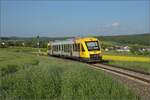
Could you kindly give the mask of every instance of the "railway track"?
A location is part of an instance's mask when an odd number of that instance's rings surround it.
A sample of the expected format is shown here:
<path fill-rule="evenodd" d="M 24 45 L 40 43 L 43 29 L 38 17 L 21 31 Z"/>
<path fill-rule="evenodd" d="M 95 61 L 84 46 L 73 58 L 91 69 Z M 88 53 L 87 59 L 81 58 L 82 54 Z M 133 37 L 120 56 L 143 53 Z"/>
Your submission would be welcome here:
<path fill-rule="evenodd" d="M 130 79 L 137 82 L 141 82 L 139 83 L 150 85 L 150 75 L 139 72 L 138 72 L 131 70 L 127 69 L 129 70 L 125 69 L 119 68 L 109 65 L 98 63 L 94 64 L 90 64 L 93 68 L 100 69 L 106 72 L 120 76 L 126 78 Z"/>

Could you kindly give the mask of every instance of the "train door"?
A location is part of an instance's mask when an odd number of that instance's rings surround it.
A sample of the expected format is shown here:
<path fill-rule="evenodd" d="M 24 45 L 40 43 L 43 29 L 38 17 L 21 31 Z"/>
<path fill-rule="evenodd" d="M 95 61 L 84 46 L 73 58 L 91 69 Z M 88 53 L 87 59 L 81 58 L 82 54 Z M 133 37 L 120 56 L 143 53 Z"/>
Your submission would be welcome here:
<path fill-rule="evenodd" d="M 74 43 L 73 45 L 73 49 L 72 56 L 78 58 L 80 57 L 80 44 L 78 43 Z"/>
<path fill-rule="evenodd" d="M 73 44 L 70 44 L 70 55 L 72 58 L 73 54 Z"/>
<path fill-rule="evenodd" d="M 86 56 L 86 51 L 84 45 L 84 43 L 81 43 L 80 46 L 80 56 L 81 58 L 85 58 Z"/>

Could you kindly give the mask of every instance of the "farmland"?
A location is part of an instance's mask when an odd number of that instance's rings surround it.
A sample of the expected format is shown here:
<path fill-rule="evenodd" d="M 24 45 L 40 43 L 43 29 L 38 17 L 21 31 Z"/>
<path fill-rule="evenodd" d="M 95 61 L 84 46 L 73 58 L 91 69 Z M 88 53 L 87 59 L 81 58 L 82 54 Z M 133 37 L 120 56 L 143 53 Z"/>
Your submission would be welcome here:
<path fill-rule="evenodd" d="M 96 100 L 103 99 L 107 100 L 109 99 L 113 99 L 118 100 L 125 99 L 136 100 L 141 98 L 137 96 L 133 93 L 133 91 L 129 89 L 125 86 L 120 83 L 119 83 L 110 76 L 103 72 L 99 70 L 96 70 L 91 68 L 87 65 L 82 63 L 77 63 L 72 61 L 65 63 L 64 60 L 50 57 L 38 56 L 29 54 L 29 52 L 25 53 L 21 51 L 16 49 L 11 49 L 13 50 L 6 48 L 8 49 L 0 49 L 0 69 L 1 73 L 0 78 L 1 82 L 0 86 L 1 92 L 1 98 L 8 99 L 62 99 L 66 100 L 75 99 L 98 99 Z M 28 48 L 26 51 L 30 50 Z"/>
<path fill-rule="evenodd" d="M 127 56 L 123 56 L 109 55 L 104 55 L 103 58 L 105 60 L 109 60 L 109 63 L 108 64 L 117 66 L 125 68 L 134 70 L 143 72 L 148 73 L 150 73 L 150 58 L 148 57 L 141 57 Z"/>
<path fill-rule="evenodd" d="M 132 56 L 125 56 L 121 55 L 123 56 L 109 55 L 103 55 L 103 59 L 105 60 L 116 61 L 123 61 L 136 62 L 150 62 L 150 58 L 148 57 Z"/>

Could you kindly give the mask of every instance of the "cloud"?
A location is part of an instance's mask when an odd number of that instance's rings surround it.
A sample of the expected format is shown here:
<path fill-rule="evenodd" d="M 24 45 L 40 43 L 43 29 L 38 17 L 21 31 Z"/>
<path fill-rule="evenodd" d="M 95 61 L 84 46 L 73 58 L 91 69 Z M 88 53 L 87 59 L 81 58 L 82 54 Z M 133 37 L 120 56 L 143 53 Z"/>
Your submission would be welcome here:
<path fill-rule="evenodd" d="M 120 25 L 120 23 L 116 21 L 114 22 L 110 23 L 112 24 L 107 24 L 97 27 L 97 32 L 111 32 L 117 29 L 119 29 Z"/>
<path fill-rule="evenodd" d="M 113 27 L 119 27 L 120 25 L 120 23 L 118 22 L 114 22 L 110 25 Z"/>

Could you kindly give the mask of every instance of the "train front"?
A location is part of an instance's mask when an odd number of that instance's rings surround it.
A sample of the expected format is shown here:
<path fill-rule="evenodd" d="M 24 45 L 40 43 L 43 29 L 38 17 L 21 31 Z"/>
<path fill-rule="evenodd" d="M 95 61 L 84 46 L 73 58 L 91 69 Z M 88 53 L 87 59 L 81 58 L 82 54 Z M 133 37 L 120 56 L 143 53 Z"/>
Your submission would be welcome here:
<path fill-rule="evenodd" d="M 82 40 L 82 44 L 83 46 L 81 48 L 81 54 L 80 52 L 81 59 L 82 57 L 85 61 L 90 62 L 100 62 L 102 60 L 102 56 L 101 47 L 99 40 L 96 38 L 85 38 Z"/>

